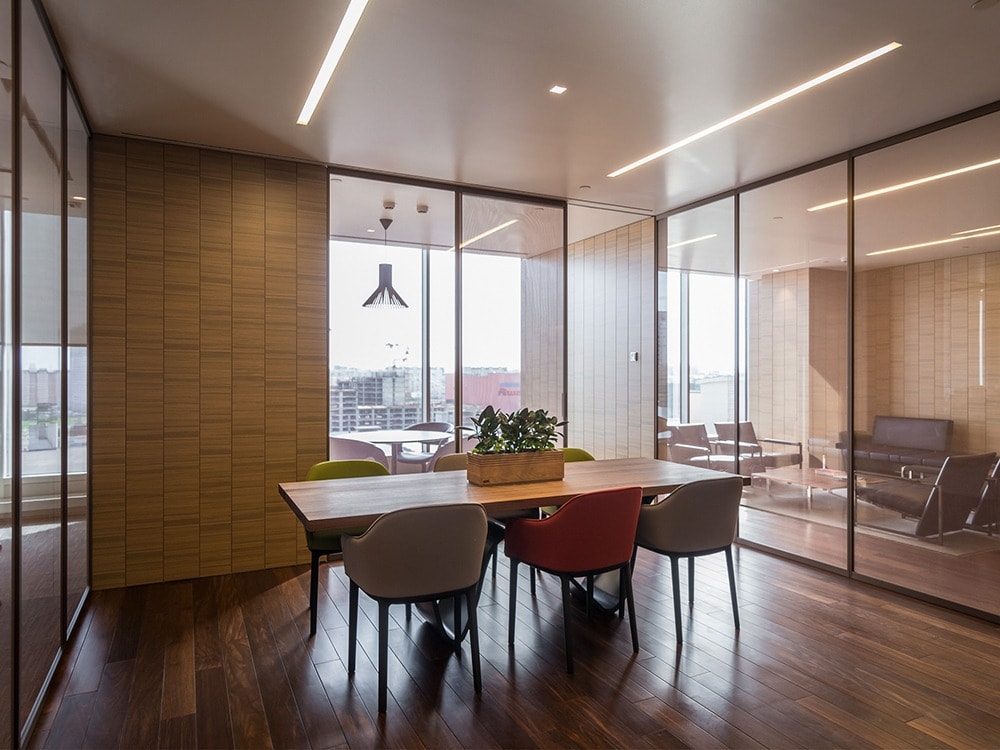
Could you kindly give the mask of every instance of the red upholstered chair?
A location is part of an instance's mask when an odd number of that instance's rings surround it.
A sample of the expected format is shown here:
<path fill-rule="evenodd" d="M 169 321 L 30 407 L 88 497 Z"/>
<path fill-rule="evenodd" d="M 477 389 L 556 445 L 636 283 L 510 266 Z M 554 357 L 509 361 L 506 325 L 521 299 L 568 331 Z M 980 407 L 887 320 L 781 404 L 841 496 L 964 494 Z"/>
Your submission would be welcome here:
<path fill-rule="evenodd" d="M 505 554 L 511 559 L 509 625 L 509 645 L 513 646 L 516 616 L 517 569 L 521 562 L 561 578 L 567 672 L 573 674 L 570 592 L 570 582 L 572 578 L 587 577 L 616 569 L 620 572 L 621 589 L 624 593 L 622 608 L 627 604 L 634 652 L 639 650 L 631 583 L 631 560 L 643 491 L 637 486 L 585 493 L 572 498 L 551 515 L 542 519 L 512 519 L 506 523 Z"/>

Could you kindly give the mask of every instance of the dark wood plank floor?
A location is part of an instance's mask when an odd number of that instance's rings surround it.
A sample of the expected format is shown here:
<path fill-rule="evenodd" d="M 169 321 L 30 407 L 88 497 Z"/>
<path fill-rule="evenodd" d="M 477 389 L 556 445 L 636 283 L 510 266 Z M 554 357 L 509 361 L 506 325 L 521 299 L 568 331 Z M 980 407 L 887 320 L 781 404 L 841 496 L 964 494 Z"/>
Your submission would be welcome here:
<path fill-rule="evenodd" d="M 736 555 L 743 631 L 734 633 L 722 556 L 699 560 L 695 607 L 686 613 L 683 649 L 675 648 L 668 561 L 640 551 L 635 577 L 641 653 L 632 655 L 627 622 L 596 614 L 588 624 L 582 606 L 573 611 L 577 637 L 576 675 L 565 674 L 558 581 L 543 575 L 533 602 L 521 574 L 516 647 L 507 649 L 507 569 L 503 563 L 495 581 L 487 579 L 480 607 L 484 685 L 481 698 L 474 695 L 467 646 L 457 659 L 417 614 L 409 623 L 395 606 L 390 648 L 388 713 L 376 715 L 375 608 L 363 596 L 358 670 L 353 680 L 347 678 L 346 580 L 339 563 L 323 567 L 319 636 L 308 639 L 308 569 L 296 567 L 94 593 L 35 731 L 32 747 L 115 748 L 161 747 L 316 748 L 339 747 L 735 747 L 739 748 L 1000 747 L 1000 627 L 752 550 L 740 549 Z"/>

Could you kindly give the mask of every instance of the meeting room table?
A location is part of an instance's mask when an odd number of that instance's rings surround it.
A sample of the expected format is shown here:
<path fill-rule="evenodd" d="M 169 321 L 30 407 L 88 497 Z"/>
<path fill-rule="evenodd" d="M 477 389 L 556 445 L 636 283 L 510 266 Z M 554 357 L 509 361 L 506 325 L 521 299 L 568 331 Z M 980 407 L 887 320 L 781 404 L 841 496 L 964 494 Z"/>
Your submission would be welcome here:
<path fill-rule="evenodd" d="M 455 471 L 280 483 L 279 493 L 307 531 L 345 531 L 369 526 L 382 514 L 401 509 L 441 504 L 473 502 L 483 506 L 488 516 L 499 517 L 514 511 L 561 504 L 580 493 L 625 486 L 641 486 L 644 496 L 667 494 L 684 484 L 729 475 L 710 469 L 649 458 L 624 458 L 566 463 L 563 480 L 484 486 L 471 485 L 464 471 Z M 453 621 L 444 611 L 434 624 L 447 637 L 455 637 L 447 624 Z"/>

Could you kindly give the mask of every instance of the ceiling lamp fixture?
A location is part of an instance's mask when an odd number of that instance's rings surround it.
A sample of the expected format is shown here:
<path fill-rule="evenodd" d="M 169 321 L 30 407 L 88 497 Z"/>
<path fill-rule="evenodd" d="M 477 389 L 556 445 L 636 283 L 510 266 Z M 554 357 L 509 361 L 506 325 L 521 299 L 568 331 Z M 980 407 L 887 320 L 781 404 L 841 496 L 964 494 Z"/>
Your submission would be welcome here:
<path fill-rule="evenodd" d="M 367 5 L 368 0 L 351 0 L 339 27 L 336 33 L 296 122 L 300 125 L 308 124 L 343 54 L 350 39 L 354 32 Z"/>
<path fill-rule="evenodd" d="M 376 289 L 365 301 L 362 306 L 367 308 L 398 307 L 408 308 L 407 304 L 392 286 L 392 265 L 388 263 L 380 263 L 378 285 Z M 387 231 L 393 220 L 389 218 L 380 218 L 385 233 L 384 244 L 387 245 Z"/>
<path fill-rule="evenodd" d="M 606 176 L 616 177 L 736 123 L 856 68 L 900 47 L 900 43 L 892 42 L 810 80 L 743 111 L 677 142 L 614 171 Z"/>

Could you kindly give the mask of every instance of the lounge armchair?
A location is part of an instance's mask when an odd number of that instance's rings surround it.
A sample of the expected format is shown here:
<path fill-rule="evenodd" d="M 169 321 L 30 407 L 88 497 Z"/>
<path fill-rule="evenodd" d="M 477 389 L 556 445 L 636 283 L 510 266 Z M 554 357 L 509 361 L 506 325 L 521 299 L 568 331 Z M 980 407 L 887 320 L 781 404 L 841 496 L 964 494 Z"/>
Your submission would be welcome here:
<path fill-rule="evenodd" d="M 756 435 L 752 421 L 739 422 L 738 432 L 739 436 L 739 450 L 741 467 L 745 467 L 748 460 L 752 463 L 761 462 L 764 468 L 775 468 L 796 465 L 801 466 L 803 458 L 802 442 L 776 438 L 761 438 Z M 725 423 L 715 423 L 717 438 L 715 445 L 718 452 L 730 452 L 737 439 L 737 423 L 727 422 Z M 782 446 L 784 450 L 775 450 L 773 446 Z"/>
<path fill-rule="evenodd" d="M 904 518 L 915 518 L 914 536 L 925 537 L 937 535 L 939 544 L 944 544 L 944 534 L 965 528 L 973 511 L 981 504 L 985 485 L 997 459 L 996 453 L 946 457 L 932 484 L 917 478 L 909 479 L 903 478 L 872 482 L 857 488 L 857 500 L 900 512 Z M 917 476 L 928 467 L 912 466 L 903 468 L 907 475 Z"/>

